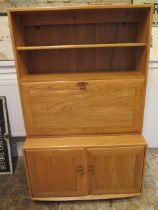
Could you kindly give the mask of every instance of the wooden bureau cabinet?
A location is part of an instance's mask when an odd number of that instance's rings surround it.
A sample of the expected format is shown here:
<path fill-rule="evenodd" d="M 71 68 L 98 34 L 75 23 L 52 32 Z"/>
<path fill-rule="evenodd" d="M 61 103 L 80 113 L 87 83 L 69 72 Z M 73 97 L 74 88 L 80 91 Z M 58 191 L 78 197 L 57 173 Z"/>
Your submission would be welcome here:
<path fill-rule="evenodd" d="M 128 197 L 142 194 L 144 168 L 146 148 L 146 143 L 141 135 L 142 131 L 144 106 L 148 63 L 150 43 L 151 18 L 152 10 L 151 4 L 140 5 L 82 6 L 43 8 L 32 8 L 10 9 L 8 13 L 12 38 L 22 105 L 27 137 L 26 141 L 23 147 L 31 198 L 35 200 L 50 200 L 54 201 L 65 200 L 77 200 L 100 199 Z"/>

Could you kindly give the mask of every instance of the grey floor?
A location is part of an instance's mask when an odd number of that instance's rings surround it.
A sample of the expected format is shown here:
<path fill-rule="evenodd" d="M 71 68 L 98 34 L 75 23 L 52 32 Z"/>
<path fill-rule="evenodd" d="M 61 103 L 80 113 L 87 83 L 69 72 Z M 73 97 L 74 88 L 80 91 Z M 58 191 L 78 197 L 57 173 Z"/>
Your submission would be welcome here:
<path fill-rule="evenodd" d="M 25 209 L 34 210 L 158 210 L 158 149 L 148 149 L 145 177 L 144 191 L 143 195 L 138 197 L 125 199 L 105 200 L 99 201 L 86 201 L 64 202 L 39 202 L 31 201 L 29 197 L 28 189 L 26 179 L 24 168 L 23 159 L 19 158 L 17 166 L 14 175 L 10 175 L 0 176 L 0 210 L 27 210 Z"/>

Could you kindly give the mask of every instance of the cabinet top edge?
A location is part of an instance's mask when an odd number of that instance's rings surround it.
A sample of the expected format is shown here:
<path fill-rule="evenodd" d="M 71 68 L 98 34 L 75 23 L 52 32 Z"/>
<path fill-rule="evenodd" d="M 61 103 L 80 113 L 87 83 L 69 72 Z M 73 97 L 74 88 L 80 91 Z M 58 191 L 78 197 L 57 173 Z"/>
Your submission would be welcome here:
<path fill-rule="evenodd" d="M 67 6 L 63 6 L 45 7 L 39 7 L 21 8 L 8 8 L 8 13 L 19 12 L 34 12 L 38 11 L 42 12 L 51 11 L 58 11 L 75 10 L 81 10 L 102 9 L 139 9 L 146 8 L 150 9 L 152 8 L 152 4 L 148 3 L 150 4 L 139 4 L 131 5 L 133 4 L 119 5 L 83 5 Z"/>
<path fill-rule="evenodd" d="M 117 136 L 104 136 L 94 135 L 92 136 L 81 136 L 61 137 L 31 137 L 27 138 L 25 143 L 24 144 L 23 148 L 24 150 L 31 149 L 47 149 L 58 148 L 62 149 L 67 148 L 77 148 L 100 147 L 125 147 L 132 146 L 130 147 L 141 146 L 146 146 L 147 144 L 144 138 L 140 135 L 127 135 L 121 136 L 123 135 Z"/>

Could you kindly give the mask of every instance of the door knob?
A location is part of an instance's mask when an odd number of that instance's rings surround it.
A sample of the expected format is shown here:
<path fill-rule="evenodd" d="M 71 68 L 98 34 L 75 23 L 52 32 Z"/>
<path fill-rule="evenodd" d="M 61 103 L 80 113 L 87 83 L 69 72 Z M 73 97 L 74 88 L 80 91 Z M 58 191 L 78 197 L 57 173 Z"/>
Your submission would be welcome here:
<path fill-rule="evenodd" d="M 79 165 L 77 169 L 77 173 L 79 176 L 83 176 L 84 174 L 84 169 L 82 165 Z"/>
<path fill-rule="evenodd" d="M 86 90 L 88 85 L 90 85 L 86 82 L 80 81 L 82 82 L 79 82 L 76 84 L 77 88 L 78 86 L 80 90 Z"/>
<path fill-rule="evenodd" d="M 89 165 L 88 168 L 88 173 L 90 176 L 94 175 L 94 169 L 93 165 Z"/>

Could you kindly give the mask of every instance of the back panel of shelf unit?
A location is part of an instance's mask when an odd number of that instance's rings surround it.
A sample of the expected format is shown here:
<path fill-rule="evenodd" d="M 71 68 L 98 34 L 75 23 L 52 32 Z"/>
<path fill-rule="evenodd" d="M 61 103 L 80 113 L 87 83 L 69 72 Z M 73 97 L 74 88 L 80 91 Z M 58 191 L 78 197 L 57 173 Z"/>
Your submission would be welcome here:
<path fill-rule="evenodd" d="M 27 46 L 31 46 L 31 45 L 35 46 L 40 45 L 60 45 L 83 44 L 95 44 L 100 43 L 98 44 L 111 43 L 118 43 L 137 42 L 137 35 L 138 23 L 91 23 L 93 24 L 63 25 L 55 25 L 47 26 L 49 25 L 33 26 L 26 26 L 25 42 Z"/>

